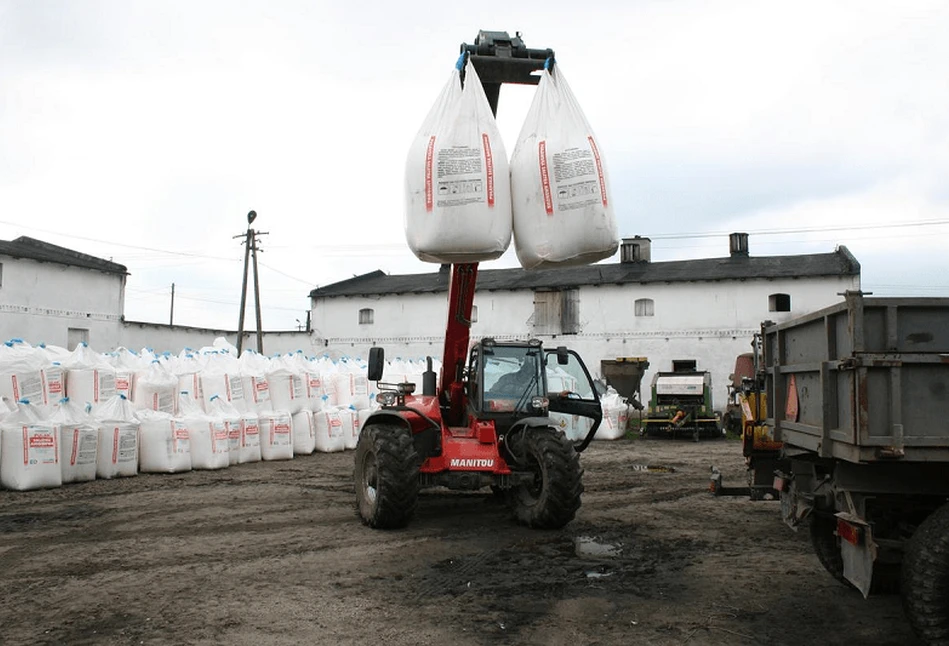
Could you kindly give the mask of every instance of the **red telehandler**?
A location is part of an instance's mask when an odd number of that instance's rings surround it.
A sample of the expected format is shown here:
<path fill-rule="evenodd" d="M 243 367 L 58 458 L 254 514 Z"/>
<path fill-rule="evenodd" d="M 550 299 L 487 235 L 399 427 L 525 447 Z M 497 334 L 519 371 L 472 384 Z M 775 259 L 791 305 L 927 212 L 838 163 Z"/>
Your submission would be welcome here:
<path fill-rule="evenodd" d="M 484 338 L 469 345 L 471 318 L 478 268 L 478 263 L 452 264 L 448 296 L 448 317 L 439 383 L 429 361 L 420 396 L 415 393 L 415 383 L 379 384 L 378 402 L 383 406 L 364 423 L 355 454 L 356 507 L 361 520 L 370 527 L 386 529 L 406 526 L 417 508 L 419 489 L 433 487 L 472 491 L 489 487 L 506 498 L 519 522 L 534 528 L 560 528 L 573 519 L 580 506 L 583 487 L 579 455 L 592 439 L 603 417 L 598 394 L 587 368 L 577 353 L 562 347 L 546 350 L 538 339 L 512 342 Z M 541 69 L 553 51 L 527 49 L 518 35 L 512 38 L 505 32 L 480 32 L 473 45 L 462 45 L 478 73 L 495 115 L 501 83 L 537 84 L 538 78 L 531 73 Z M 588 433 L 581 440 L 571 441 L 549 418 L 550 411 L 592 419 Z M 384 349 L 375 347 L 370 350 L 368 374 L 370 381 L 381 380 L 384 366 Z M 548 392 L 548 371 L 556 372 L 558 387 L 554 393 Z"/>

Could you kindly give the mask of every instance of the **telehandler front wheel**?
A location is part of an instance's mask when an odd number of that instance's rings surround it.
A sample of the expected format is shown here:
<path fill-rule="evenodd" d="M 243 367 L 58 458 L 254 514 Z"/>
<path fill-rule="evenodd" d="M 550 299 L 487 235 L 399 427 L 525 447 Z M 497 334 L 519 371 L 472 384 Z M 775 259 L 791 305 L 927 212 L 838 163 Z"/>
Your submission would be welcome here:
<path fill-rule="evenodd" d="M 363 523 L 371 527 L 381 529 L 392 529 L 406 526 L 417 508 L 418 488 L 418 456 L 410 433 L 406 428 L 391 424 L 374 424 L 364 428 L 360 434 L 355 453 L 355 468 L 356 510 Z"/>
<path fill-rule="evenodd" d="M 579 461 L 579 455 L 561 430 L 550 427 L 526 429 L 519 451 L 523 458 L 516 466 L 518 470 L 526 470 L 533 473 L 533 480 L 529 483 L 522 484 L 511 490 L 509 500 L 516 518 L 519 522 L 532 528 L 547 529 L 561 528 L 573 519 L 581 503 L 580 497 L 583 491 L 582 478 L 583 471 Z"/>

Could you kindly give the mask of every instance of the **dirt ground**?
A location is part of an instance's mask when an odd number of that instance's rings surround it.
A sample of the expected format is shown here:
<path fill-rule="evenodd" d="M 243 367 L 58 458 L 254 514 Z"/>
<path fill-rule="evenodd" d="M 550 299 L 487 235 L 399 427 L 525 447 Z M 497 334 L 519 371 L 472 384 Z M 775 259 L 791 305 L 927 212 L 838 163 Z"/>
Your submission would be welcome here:
<path fill-rule="evenodd" d="M 560 531 L 538 531 L 516 526 L 506 508 L 483 494 L 423 493 L 415 521 L 404 531 L 375 531 L 362 526 L 353 512 L 353 453 L 301 455 L 291 461 L 243 465 L 222 470 L 99 481 L 39 492 L 0 492 L 0 641 L 4 644 L 446 644 L 639 645 L 694 644 L 916 644 L 896 596 L 865 599 L 833 580 L 818 563 L 806 536 L 784 527 L 775 502 L 711 497 L 707 491 L 709 465 L 720 466 L 727 484 L 741 484 L 744 466 L 737 441 L 632 440 L 594 443 L 583 455 L 585 494 L 577 519 Z M 643 464 L 671 467 L 671 472 L 643 470 Z"/>

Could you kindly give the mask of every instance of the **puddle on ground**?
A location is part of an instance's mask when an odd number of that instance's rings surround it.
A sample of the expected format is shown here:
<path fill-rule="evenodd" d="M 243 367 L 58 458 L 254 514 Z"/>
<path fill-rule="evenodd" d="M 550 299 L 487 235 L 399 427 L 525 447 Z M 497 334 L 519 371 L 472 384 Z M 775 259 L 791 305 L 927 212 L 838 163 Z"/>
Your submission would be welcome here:
<path fill-rule="evenodd" d="M 630 467 L 635 471 L 639 471 L 657 473 L 674 473 L 676 468 L 663 465 L 654 465 L 635 464 Z"/>
<path fill-rule="evenodd" d="M 590 537 L 577 537 L 575 540 L 575 552 L 577 556 L 586 557 L 611 557 L 618 556 L 621 551 L 621 546 L 614 544 L 599 542 Z"/>

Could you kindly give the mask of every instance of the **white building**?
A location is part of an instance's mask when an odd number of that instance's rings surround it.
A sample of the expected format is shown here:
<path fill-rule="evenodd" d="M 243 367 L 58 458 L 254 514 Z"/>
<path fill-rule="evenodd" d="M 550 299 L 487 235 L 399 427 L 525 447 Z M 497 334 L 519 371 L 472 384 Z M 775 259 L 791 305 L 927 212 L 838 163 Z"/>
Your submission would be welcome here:
<path fill-rule="evenodd" d="M 624 239 L 620 261 L 571 268 L 530 271 L 519 269 L 479 269 L 471 337 L 540 338 L 546 346 L 565 345 L 579 352 L 594 375 L 600 373 L 600 360 L 622 357 L 647 357 L 651 365 L 643 381 L 643 399 L 654 372 L 671 370 L 673 360 L 695 360 L 697 369 L 711 371 L 716 409 L 724 406 L 727 382 L 737 355 L 749 351 L 752 337 L 764 320 L 783 321 L 841 301 L 840 292 L 860 289 L 860 264 L 843 245 L 831 253 L 789 256 L 754 257 L 748 254 L 748 234 L 731 234 L 728 257 L 651 263 L 648 238 Z M 334 356 L 351 355 L 365 356 L 372 345 L 386 347 L 387 358 L 441 357 L 447 310 L 448 266 L 437 272 L 411 275 L 389 275 L 378 271 L 314 289 L 311 293 L 313 344 Z"/>
<path fill-rule="evenodd" d="M 118 338 L 122 324 L 127 268 L 122 265 L 24 236 L 11 241 L 0 241 L 0 337 L 4 340 L 16 337 L 24 338 L 33 344 L 42 343 L 72 348 L 82 340 L 95 347 L 111 349 Z"/>

